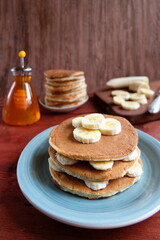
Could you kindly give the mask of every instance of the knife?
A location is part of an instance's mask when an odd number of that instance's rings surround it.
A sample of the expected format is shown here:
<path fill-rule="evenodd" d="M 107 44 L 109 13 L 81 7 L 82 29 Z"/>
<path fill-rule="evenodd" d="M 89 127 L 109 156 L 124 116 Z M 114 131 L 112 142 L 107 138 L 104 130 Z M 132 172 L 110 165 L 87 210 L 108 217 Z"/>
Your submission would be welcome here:
<path fill-rule="evenodd" d="M 156 113 L 160 112 L 160 88 L 157 93 L 157 95 L 155 99 L 153 101 L 149 106 L 148 108 L 148 112 L 153 114 Z"/>

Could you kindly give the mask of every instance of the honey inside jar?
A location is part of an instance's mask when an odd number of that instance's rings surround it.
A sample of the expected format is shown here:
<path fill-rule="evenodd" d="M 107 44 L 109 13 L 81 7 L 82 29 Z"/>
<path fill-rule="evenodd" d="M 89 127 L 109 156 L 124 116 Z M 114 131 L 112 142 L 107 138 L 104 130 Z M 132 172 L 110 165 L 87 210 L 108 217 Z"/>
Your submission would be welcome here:
<path fill-rule="evenodd" d="M 32 124 L 40 119 L 40 112 L 38 103 L 37 98 L 34 92 L 34 90 L 31 84 L 31 71 L 32 69 L 28 67 L 27 68 L 17 67 L 16 68 L 12 68 L 11 71 L 13 75 L 14 80 L 12 85 L 5 100 L 2 114 L 2 118 L 5 123 L 13 125 L 28 125 Z"/>

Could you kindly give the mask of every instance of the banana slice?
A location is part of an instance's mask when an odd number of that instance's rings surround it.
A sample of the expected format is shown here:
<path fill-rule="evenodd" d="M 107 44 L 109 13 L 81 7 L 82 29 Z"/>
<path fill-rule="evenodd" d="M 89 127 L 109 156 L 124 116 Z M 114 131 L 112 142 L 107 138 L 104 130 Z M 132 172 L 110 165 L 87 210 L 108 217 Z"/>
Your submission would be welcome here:
<path fill-rule="evenodd" d="M 76 140 L 80 142 L 88 144 L 90 143 L 94 143 L 99 141 L 101 137 L 101 132 L 98 130 L 94 130 L 86 129 L 82 127 L 78 127 L 80 128 L 75 128 L 73 132 L 73 135 Z"/>
<path fill-rule="evenodd" d="M 130 97 L 130 93 L 126 91 L 122 90 L 115 90 L 111 92 L 112 96 L 119 96 L 125 99 L 126 100 L 128 100 Z"/>
<path fill-rule="evenodd" d="M 73 119 L 72 120 L 72 126 L 76 128 L 77 127 L 82 127 L 82 118 L 84 117 L 77 117 Z"/>
<path fill-rule="evenodd" d="M 62 172 L 62 170 L 57 166 L 55 164 L 52 158 L 51 157 L 48 159 L 49 165 L 50 167 L 54 169 L 54 170 L 58 172 Z"/>
<path fill-rule="evenodd" d="M 149 83 L 149 78 L 145 76 L 134 76 L 136 77 L 132 76 L 134 77 L 125 77 L 112 79 L 107 82 L 106 85 L 111 88 L 122 88 L 129 87 L 129 83 L 130 84 L 136 81 L 142 81 L 146 83 Z"/>
<path fill-rule="evenodd" d="M 139 157 L 140 157 L 140 150 L 136 151 L 138 150 L 136 149 L 127 156 L 122 160 L 125 161 L 130 161 L 134 160 Z"/>
<path fill-rule="evenodd" d="M 106 170 L 112 168 L 114 162 L 112 161 L 91 161 L 89 162 L 91 166 L 97 170 Z"/>
<path fill-rule="evenodd" d="M 137 161 L 127 172 L 126 175 L 130 177 L 137 177 L 141 176 L 143 172 L 141 164 Z"/>
<path fill-rule="evenodd" d="M 125 101 L 123 97 L 119 96 L 114 96 L 113 99 L 113 103 L 117 105 L 121 105 L 121 103 Z"/>
<path fill-rule="evenodd" d="M 137 102 L 133 101 L 126 101 L 122 103 L 121 106 L 123 109 L 128 110 L 135 110 L 139 108 L 140 106 L 141 105 Z"/>
<path fill-rule="evenodd" d="M 94 113 L 93 114 L 85 115 L 87 116 L 83 117 L 82 122 L 82 127 L 89 129 L 99 129 L 102 125 L 104 121 L 105 118 L 104 117 L 102 114 Z"/>
<path fill-rule="evenodd" d="M 146 104 L 147 103 L 147 99 L 145 95 L 144 94 L 134 93 L 132 94 L 130 94 L 130 99 L 137 102 L 141 104 Z"/>
<path fill-rule="evenodd" d="M 146 97 L 149 98 L 155 93 L 153 90 L 144 88 L 140 88 L 139 91 L 139 93 L 144 94 L 145 94 Z"/>
<path fill-rule="evenodd" d="M 104 135 L 115 135 L 120 133 L 121 131 L 121 123 L 117 120 L 113 118 L 106 118 L 102 127 L 99 129 L 103 136 Z"/>
<path fill-rule="evenodd" d="M 91 189 L 94 190 L 99 190 L 104 188 L 108 185 L 108 181 L 85 181 L 86 186 Z"/>
<path fill-rule="evenodd" d="M 129 90 L 135 92 L 139 92 L 139 90 L 140 88 L 144 88 L 149 89 L 150 88 L 148 83 L 146 83 L 142 81 L 135 81 L 129 84 Z"/>
<path fill-rule="evenodd" d="M 63 165 L 73 165 L 78 162 L 78 160 L 72 159 L 69 158 L 62 155 L 57 152 L 56 155 L 57 160 Z"/>

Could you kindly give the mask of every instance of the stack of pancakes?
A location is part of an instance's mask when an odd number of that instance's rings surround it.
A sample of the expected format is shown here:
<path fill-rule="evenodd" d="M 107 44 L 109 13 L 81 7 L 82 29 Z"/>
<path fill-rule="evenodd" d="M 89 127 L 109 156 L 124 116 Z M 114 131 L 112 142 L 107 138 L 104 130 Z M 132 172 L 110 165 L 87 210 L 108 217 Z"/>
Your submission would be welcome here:
<path fill-rule="evenodd" d="M 78 105 L 86 101 L 87 97 L 87 86 L 85 82 L 85 79 L 84 72 L 82 71 L 62 70 L 48 70 L 44 72 L 45 80 L 45 85 L 44 83 L 45 90 L 45 94 L 44 101 L 47 106 L 64 108 Z"/>
<path fill-rule="evenodd" d="M 74 139 L 73 134 L 74 127 L 72 125 L 73 117 L 64 121 L 58 126 L 52 129 L 49 141 L 50 145 L 49 150 L 49 167 L 50 173 L 55 184 L 61 189 L 70 193 L 91 199 L 97 199 L 111 196 L 128 188 L 141 178 L 142 170 L 142 163 L 140 157 L 140 151 L 137 145 L 138 143 L 138 136 L 134 127 L 125 119 L 121 117 L 106 115 L 103 116 L 106 118 L 114 118 L 120 121 L 122 129 L 119 134 L 112 136 L 101 136 L 101 139 L 97 143 L 85 144 L 81 143 Z M 98 170 L 93 167 L 91 163 L 98 162 L 103 164 L 105 162 L 112 162 L 111 167 L 106 170 Z"/>

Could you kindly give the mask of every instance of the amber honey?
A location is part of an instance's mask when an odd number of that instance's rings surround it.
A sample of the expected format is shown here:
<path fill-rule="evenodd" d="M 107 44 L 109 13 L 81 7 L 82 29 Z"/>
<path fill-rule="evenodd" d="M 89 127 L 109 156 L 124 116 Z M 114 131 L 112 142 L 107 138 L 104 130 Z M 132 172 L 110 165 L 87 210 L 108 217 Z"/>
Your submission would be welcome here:
<path fill-rule="evenodd" d="M 31 82 L 31 75 L 25 75 L 19 74 L 14 76 L 14 81 L 8 94 L 4 104 L 2 116 L 4 122 L 8 124 L 15 125 L 27 125 L 32 124 L 40 119 L 40 113 L 39 106 L 37 100 L 37 98 L 32 87 Z"/>

